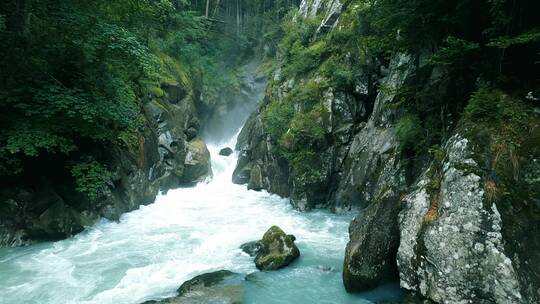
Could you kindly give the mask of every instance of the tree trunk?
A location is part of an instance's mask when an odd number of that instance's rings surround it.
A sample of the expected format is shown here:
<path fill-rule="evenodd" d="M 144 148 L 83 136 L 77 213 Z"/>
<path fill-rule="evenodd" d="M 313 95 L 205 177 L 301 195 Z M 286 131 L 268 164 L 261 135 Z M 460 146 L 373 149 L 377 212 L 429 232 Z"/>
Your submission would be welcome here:
<path fill-rule="evenodd" d="M 238 41 L 240 34 L 240 9 L 239 0 L 236 0 L 236 20 L 237 22 L 236 37 Z"/>
<path fill-rule="evenodd" d="M 217 1 L 213 14 L 212 18 L 216 18 L 216 15 L 218 11 L 220 3 L 220 0 L 217 0 Z"/>
<path fill-rule="evenodd" d="M 209 10 L 210 4 L 210 0 L 206 0 L 206 4 L 205 17 L 208 18 L 209 16 Z"/>

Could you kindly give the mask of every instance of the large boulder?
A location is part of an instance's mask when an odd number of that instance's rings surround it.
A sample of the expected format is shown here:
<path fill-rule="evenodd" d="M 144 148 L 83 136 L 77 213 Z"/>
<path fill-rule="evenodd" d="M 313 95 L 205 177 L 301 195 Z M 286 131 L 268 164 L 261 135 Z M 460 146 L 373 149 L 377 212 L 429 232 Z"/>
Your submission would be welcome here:
<path fill-rule="evenodd" d="M 197 138 L 189 142 L 187 147 L 188 151 L 184 162 L 185 168 L 183 178 L 183 182 L 188 183 L 194 183 L 203 181 L 207 178 L 212 176 L 212 172 L 210 162 L 210 153 L 206 145 L 202 139 Z"/>
<path fill-rule="evenodd" d="M 296 238 L 292 235 L 287 235 L 283 230 L 276 226 L 272 226 L 264 235 L 261 241 L 262 246 L 255 259 L 256 267 L 261 270 L 276 270 L 284 267 L 288 265 L 293 261 L 300 256 L 300 252 L 294 242 Z"/>
<path fill-rule="evenodd" d="M 375 287 L 381 283 L 388 280 L 397 279 L 397 275 L 396 256 L 399 243 L 398 215 L 399 211 L 399 197 L 390 191 L 389 191 L 379 198 L 363 211 L 354 219 L 349 228 L 350 240 L 346 248 L 345 258 L 343 272 L 343 280 L 345 287 L 348 292 L 361 292 Z"/>
<path fill-rule="evenodd" d="M 225 270 L 220 270 L 213 272 L 199 275 L 183 283 L 178 290 L 178 295 L 175 297 L 159 300 L 146 301 L 143 304 L 204 304 L 212 303 L 227 304 L 242 304 L 242 289 L 241 284 L 244 279 L 244 276 Z"/>

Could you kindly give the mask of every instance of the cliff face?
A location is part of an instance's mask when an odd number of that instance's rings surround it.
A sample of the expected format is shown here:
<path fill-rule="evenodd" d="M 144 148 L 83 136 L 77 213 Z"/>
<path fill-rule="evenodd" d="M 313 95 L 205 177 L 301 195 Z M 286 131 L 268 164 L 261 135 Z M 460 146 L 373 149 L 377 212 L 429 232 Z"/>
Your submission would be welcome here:
<path fill-rule="evenodd" d="M 464 168 L 479 167 L 471 155 L 471 142 L 457 134 L 449 140 L 445 149 L 448 158 L 444 161 L 440 181 L 440 193 L 430 193 L 429 187 L 431 180 L 424 176 L 415 186 L 415 190 L 404 198 L 399 216 L 400 238 L 401 238 L 398 256 L 401 284 L 405 288 L 415 290 L 437 302 L 450 302 L 454 299 L 465 299 L 475 301 L 506 302 L 519 303 L 525 300 L 520 290 L 518 276 L 504 244 L 502 232 L 503 222 L 496 205 L 488 200 L 486 191 L 490 191 L 482 184 L 489 183 L 476 173 Z M 432 209 L 435 202 L 439 205 L 437 209 Z"/>
<path fill-rule="evenodd" d="M 407 114 L 400 104 L 400 92 L 414 82 L 419 85 L 418 90 L 442 100 L 459 88 L 459 79 L 454 79 L 443 66 L 429 65 L 426 59 L 431 55 L 427 51 L 417 56 L 394 54 L 389 62 L 372 60 L 363 65 L 355 75 L 354 84 L 345 90 L 332 84 L 326 86 L 323 67 L 317 67 L 312 73 L 299 77 L 284 76 L 282 62 L 269 86 L 263 103 L 251 116 L 240 134 L 237 147 L 240 157 L 233 178 L 234 183 L 247 184 L 249 189 L 265 190 L 290 198 L 292 204 L 301 210 L 322 207 L 337 211 L 356 207 L 363 208 L 350 226 L 350 238 L 344 263 L 344 281 L 347 291 L 356 292 L 371 288 L 387 280 L 399 280 L 402 287 L 422 297 L 441 303 L 531 303 L 540 301 L 538 290 L 540 283 L 540 236 L 540 212 L 538 184 L 529 176 L 538 176 L 539 117 L 538 110 L 522 101 L 516 102 L 523 104 L 513 115 L 526 126 L 503 117 L 504 124 L 493 124 L 493 119 L 484 121 L 465 115 L 453 119 L 439 148 L 427 154 L 419 154 L 413 162 L 399 138 L 398 122 Z M 324 130 L 324 135 L 313 148 L 309 158 L 296 159 L 289 154 L 305 152 L 288 139 L 295 127 L 293 121 L 280 139 L 276 139 L 267 116 L 270 108 L 292 102 L 294 114 L 313 118 Z M 323 36 L 344 26 L 341 16 L 356 8 L 351 4 L 343 6 L 337 1 L 303 1 L 295 20 L 299 26 L 317 16 L 318 25 L 307 47 L 315 47 Z M 314 111 L 302 105 L 296 92 L 303 88 L 311 89 L 313 83 L 320 84 L 324 116 L 308 116 Z M 493 100 L 502 102 L 501 108 L 514 109 L 503 93 Z M 316 174 L 300 174 L 298 162 L 306 167 L 315 168 Z M 430 113 L 432 119 L 447 119 L 440 113 Z M 284 153 L 279 146 L 292 147 Z M 519 129 L 519 133 L 510 133 L 508 129 Z"/>
<path fill-rule="evenodd" d="M 304 78 L 285 78 L 279 69 L 274 76 L 274 82 L 268 88 L 266 97 L 258 110 L 249 119 L 239 137 L 237 148 L 241 153 L 233 178 L 234 183 L 247 183 L 250 189 L 266 189 L 271 192 L 290 197 L 293 205 L 302 210 L 318 207 L 325 207 L 337 210 L 358 206 L 364 207 L 386 184 L 402 184 L 404 180 L 397 157 L 397 142 L 393 125 L 400 112 L 385 106 L 395 101 L 392 93 L 378 92 L 375 77 L 380 77 L 389 92 L 397 89 L 409 79 L 413 63 L 411 58 L 405 54 L 394 57 L 387 71 L 382 71 L 383 67 L 377 62 L 373 62 L 361 71 L 356 80 L 352 91 L 339 90 L 331 86 L 324 89 L 322 105 L 328 116 L 318 122 L 324 129 L 328 140 L 317 149 L 318 156 L 314 165 L 319 168 L 317 178 L 307 178 L 291 169 L 291 163 L 276 152 L 276 147 L 279 143 L 270 136 L 268 129 L 263 120 L 262 113 L 272 102 L 280 103 L 290 96 L 293 89 L 307 86 L 309 82 L 322 83 L 326 80 L 319 72 Z M 337 24 L 342 7 L 339 1 L 303 1 L 300 8 L 297 22 L 302 22 L 303 18 L 319 16 L 322 21 L 321 25 L 317 28 L 316 35 L 320 35 Z M 294 109 L 297 114 L 306 110 L 299 105 Z M 381 73 L 389 74 L 385 79 Z"/>
<path fill-rule="evenodd" d="M 210 155 L 203 141 L 198 137 L 199 125 L 193 95 L 177 84 L 163 86 L 166 95 L 161 98 L 155 98 L 146 103 L 142 112 L 144 119 L 143 126 L 139 131 L 136 142 L 127 145 L 125 149 L 98 147 L 95 152 L 105 159 L 112 174 L 108 187 L 102 191 L 96 199 L 90 199 L 75 190 L 75 186 L 69 177 L 60 175 L 56 180 L 43 180 L 27 185 L 20 185 L 14 188 L 4 188 L 0 190 L 0 246 L 20 246 L 34 241 L 63 239 L 79 232 L 102 217 L 112 220 L 118 219 L 121 214 L 153 202 L 158 192 L 182 186 L 191 185 L 211 176 Z"/>

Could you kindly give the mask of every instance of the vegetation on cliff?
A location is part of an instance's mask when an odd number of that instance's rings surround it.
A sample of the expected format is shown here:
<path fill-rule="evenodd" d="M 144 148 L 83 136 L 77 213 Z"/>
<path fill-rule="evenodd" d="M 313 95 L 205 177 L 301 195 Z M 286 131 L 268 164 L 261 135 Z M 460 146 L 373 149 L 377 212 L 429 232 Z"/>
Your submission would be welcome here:
<path fill-rule="evenodd" d="M 142 106 L 151 99 L 165 95 L 163 87 L 171 84 L 181 86 L 186 94 L 193 96 L 202 108 L 211 109 L 220 102 L 220 95 L 240 91 L 237 66 L 261 44 L 260 33 L 271 33 L 274 29 L 267 27 L 282 15 L 293 2 L 238 1 L 234 4 L 217 1 L 206 1 L 213 11 L 210 15 L 203 1 L 169 0 L 149 1 L 145 0 L 131 1 L 122 0 L 82 2 L 38 0 L 7 0 L 0 4 L 0 179 L 3 183 L 16 185 L 52 175 L 62 175 L 72 179 L 77 190 L 92 198 L 110 182 L 107 162 L 108 152 L 115 148 L 127 150 L 137 154 L 145 119 Z M 262 36 L 269 42 L 272 36 Z"/>
<path fill-rule="evenodd" d="M 299 119 L 311 110 L 301 106 L 306 99 L 316 104 L 324 99 L 322 94 L 329 88 L 334 92 L 340 91 L 359 94 L 355 82 L 359 79 L 368 84 L 365 90 L 369 96 L 367 107 L 372 107 L 374 102 L 372 86 L 381 91 L 388 90 L 378 84 L 378 79 L 386 73 L 379 68 L 387 65 L 391 57 L 398 52 L 412 55 L 415 64 L 413 80 L 390 94 L 398 94 L 394 107 L 405 114 L 398 117 L 397 126 L 397 135 L 402 144 L 402 152 L 412 163 L 415 158 L 425 159 L 432 146 L 440 146 L 451 134 L 469 102 L 471 96 L 478 90 L 500 90 L 527 103 L 535 103 L 540 93 L 539 73 L 540 26 L 536 12 L 540 7 L 533 1 L 469 1 L 386 0 L 380 1 L 348 0 L 344 2 L 337 25 L 330 31 L 324 31 L 321 25 L 324 15 L 300 16 L 297 12 L 289 14 L 282 24 L 284 36 L 279 45 L 280 78 L 275 81 L 273 87 L 288 86 L 287 82 L 294 81 L 290 91 L 276 103 L 270 102 L 263 116 L 272 135 L 281 148 L 286 149 L 290 140 L 282 140 L 288 130 L 292 130 L 292 122 Z M 503 120 L 496 108 L 497 104 L 491 103 L 484 109 L 494 115 L 494 120 Z M 306 133 L 310 133 L 322 143 L 318 148 L 324 147 L 324 137 L 317 136 L 306 129 Z M 434 68 L 440 73 L 437 79 L 430 78 Z M 446 87 L 442 96 L 437 88 Z M 302 155 L 308 151 L 295 151 Z M 302 146 L 309 150 L 310 144 Z"/>

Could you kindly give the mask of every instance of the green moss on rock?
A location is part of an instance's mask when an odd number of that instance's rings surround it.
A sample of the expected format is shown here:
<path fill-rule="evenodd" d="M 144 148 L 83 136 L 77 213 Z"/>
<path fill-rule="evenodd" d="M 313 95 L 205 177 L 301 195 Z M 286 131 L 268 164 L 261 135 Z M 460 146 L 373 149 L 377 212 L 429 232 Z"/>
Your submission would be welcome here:
<path fill-rule="evenodd" d="M 288 265 L 293 261 L 300 256 L 300 252 L 294 242 L 296 238 L 292 235 L 287 235 L 283 230 L 276 226 L 272 226 L 264 235 L 261 241 L 262 247 L 255 259 L 256 267 L 261 270 L 276 270 L 284 267 Z"/>

